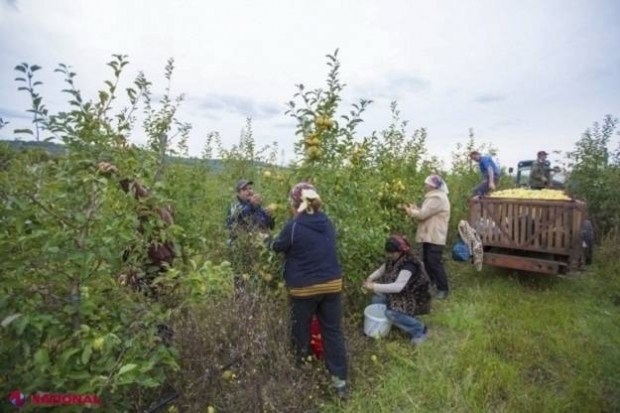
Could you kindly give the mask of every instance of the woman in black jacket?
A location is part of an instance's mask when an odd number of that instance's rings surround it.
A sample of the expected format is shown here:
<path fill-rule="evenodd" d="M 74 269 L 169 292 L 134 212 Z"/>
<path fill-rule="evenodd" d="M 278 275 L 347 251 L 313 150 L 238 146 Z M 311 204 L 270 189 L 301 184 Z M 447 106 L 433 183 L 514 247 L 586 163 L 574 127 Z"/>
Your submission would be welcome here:
<path fill-rule="evenodd" d="M 342 275 L 337 253 L 335 230 L 331 221 L 320 209 L 322 204 L 319 195 L 311 184 L 303 182 L 293 187 L 289 195 L 293 216 L 286 224 L 272 245 L 274 251 L 284 253 L 286 258 L 284 272 L 284 278 L 291 299 L 292 317 L 292 333 L 294 344 L 299 356 L 306 357 L 310 354 L 310 343 L 311 339 L 310 326 L 313 315 L 317 315 L 324 343 L 324 352 L 327 369 L 331 373 L 333 384 L 342 399 L 348 396 L 347 381 L 348 369 L 342 324 Z"/>

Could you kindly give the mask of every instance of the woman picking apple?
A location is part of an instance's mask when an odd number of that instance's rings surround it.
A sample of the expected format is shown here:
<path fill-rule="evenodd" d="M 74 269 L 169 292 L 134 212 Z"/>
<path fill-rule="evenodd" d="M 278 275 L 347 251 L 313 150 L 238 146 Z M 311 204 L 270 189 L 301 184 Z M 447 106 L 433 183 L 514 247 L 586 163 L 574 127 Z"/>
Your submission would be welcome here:
<path fill-rule="evenodd" d="M 332 376 L 332 383 L 339 397 L 344 398 L 348 396 L 347 381 L 348 369 L 342 323 L 342 281 L 341 268 L 337 254 L 335 230 L 331 220 L 320 210 L 322 205 L 321 199 L 314 186 L 305 181 L 294 186 L 289 194 L 293 217 L 286 224 L 278 236 L 271 244 L 272 250 L 285 254 L 284 280 L 289 291 L 292 313 L 292 333 L 295 349 L 300 357 L 305 358 L 309 356 L 311 351 L 311 322 L 315 313 L 319 322 L 324 344 L 324 356 L 327 368 Z"/>

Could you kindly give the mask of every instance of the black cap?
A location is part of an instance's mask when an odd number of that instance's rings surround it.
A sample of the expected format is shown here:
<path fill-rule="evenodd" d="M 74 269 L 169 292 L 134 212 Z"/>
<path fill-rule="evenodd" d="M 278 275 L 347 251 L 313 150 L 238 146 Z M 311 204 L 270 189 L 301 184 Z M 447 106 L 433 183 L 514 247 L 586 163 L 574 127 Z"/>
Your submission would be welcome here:
<path fill-rule="evenodd" d="M 238 181 L 236 187 L 237 193 L 248 185 L 253 185 L 253 181 L 248 180 L 244 179 L 242 179 Z"/>
<path fill-rule="evenodd" d="M 543 151 L 539 151 L 537 154 L 538 157 L 550 155 L 547 152 Z"/>

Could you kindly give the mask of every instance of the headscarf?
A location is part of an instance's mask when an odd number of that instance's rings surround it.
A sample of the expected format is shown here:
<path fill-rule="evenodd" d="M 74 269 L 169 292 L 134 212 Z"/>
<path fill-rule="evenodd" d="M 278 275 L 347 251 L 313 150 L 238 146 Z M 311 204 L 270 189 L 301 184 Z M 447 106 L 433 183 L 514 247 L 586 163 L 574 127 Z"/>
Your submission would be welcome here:
<path fill-rule="evenodd" d="M 313 200 L 320 200 L 320 197 L 313 185 L 309 183 L 305 182 L 300 182 L 293 187 L 290 192 L 289 196 L 291 205 L 297 209 L 297 212 L 301 212 L 305 211 L 309 214 L 313 214 L 315 212 L 311 205 Z"/>
<path fill-rule="evenodd" d="M 410 247 L 405 239 L 398 235 L 392 235 L 386 240 L 385 247 L 386 252 L 391 252 L 389 253 L 398 252 L 404 253 L 410 251 Z"/>
<path fill-rule="evenodd" d="M 447 194 L 449 193 L 449 191 L 446 183 L 445 182 L 439 175 L 434 174 L 427 177 L 424 182 L 425 184 L 430 186 Z"/>

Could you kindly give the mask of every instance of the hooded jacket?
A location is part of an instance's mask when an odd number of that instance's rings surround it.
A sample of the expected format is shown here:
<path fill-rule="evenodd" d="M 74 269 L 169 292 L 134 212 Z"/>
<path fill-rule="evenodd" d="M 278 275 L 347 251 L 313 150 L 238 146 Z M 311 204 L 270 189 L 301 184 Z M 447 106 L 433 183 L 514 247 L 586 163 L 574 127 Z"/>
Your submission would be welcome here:
<path fill-rule="evenodd" d="M 445 245 L 447 240 L 448 226 L 450 218 L 450 203 L 446 194 L 439 190 L 432 190 L 427 193 L 424 201 L 420 209 L 414 212 L 413 217 L 419 221 L 416 236 L 416 241 L 420 243 L 427 243 L 439 245 Z"/>
<path fill-rule="evenodd" d="M 341 278 L 341 267 L 337 255 L 335 229 L 330 219 L 321 211 L 312 214 L 302 213 L 298 216 L 288 221 L 278 236 L 272 244 L 272 249 L 277 252 L 285 253 L 284 279 L 288 288 L 301 288 L 320 284 Z"/>

